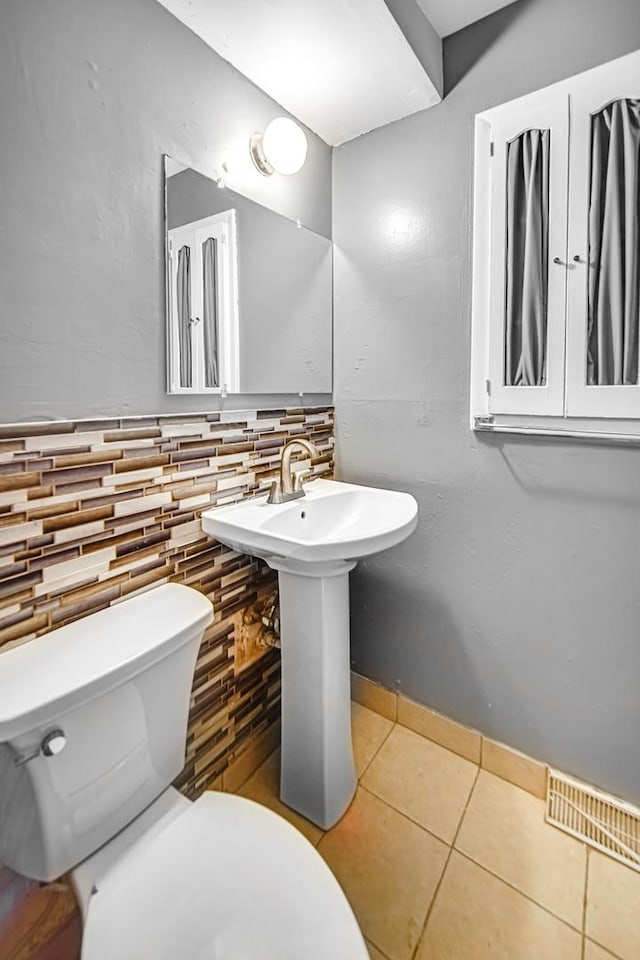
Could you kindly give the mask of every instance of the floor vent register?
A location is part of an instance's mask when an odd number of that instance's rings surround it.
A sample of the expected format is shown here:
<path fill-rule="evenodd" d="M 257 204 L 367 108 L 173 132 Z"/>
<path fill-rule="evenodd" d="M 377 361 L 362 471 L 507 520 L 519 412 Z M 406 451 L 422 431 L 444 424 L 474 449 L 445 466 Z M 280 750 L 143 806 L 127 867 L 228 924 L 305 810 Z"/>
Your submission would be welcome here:
<path fill-rule="evenodd" d="M 546 820 L 550 823 L 608 855 L 640 872 L 640 809 L 551 769 L 548 778 Z"/>

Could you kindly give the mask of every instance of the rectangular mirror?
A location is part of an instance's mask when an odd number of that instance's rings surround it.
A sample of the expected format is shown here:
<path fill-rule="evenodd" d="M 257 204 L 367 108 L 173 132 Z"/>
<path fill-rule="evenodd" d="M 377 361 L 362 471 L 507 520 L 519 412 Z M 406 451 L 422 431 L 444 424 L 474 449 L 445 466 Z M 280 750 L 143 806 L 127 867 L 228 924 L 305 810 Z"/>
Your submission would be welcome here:
<path fill-rule="evenodd" d="M 332 245 L 329 240 L 268 209 L 175 160 L 165 156 L 165 189 L 167 272 L 167 331 L 168 393 L 204 394 L 211 393 L 330 393 L 332 386 Z"/>

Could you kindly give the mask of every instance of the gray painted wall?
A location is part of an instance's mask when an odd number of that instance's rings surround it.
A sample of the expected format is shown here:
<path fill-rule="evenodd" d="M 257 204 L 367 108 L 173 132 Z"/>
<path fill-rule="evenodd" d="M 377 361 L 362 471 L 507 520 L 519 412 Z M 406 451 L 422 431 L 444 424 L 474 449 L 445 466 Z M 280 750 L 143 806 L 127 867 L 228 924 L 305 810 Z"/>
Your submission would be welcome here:
<path fill-rule="evenodd" d="M 547 441 L 484 438 L 469 431 L 470 255 L 473 114 L 640 47 L 640 5 L 637 0 L 523 0 L 445 40 L 445 86 L 450 91 L 442 104 L 346 144 L 334 152 L 335 338 L 338 457 L 341 478 L 412 491 L 420 505 L 420 525 L 403 546 L 359 565 L 352 577 L 353 664 L 356 670 L 495 737 L 640 803 L 640 450 Z"/>
<path fill-rule="evenodd" d="M 167 220 L 169 229 L 233 208 L 236 212 L 239 325 L 239 352 L 240 390 L 247 393 L 283 392 L 332 393 L 332 245 L 328 239 L 228 189 L 219 189 L 216 182 L 189 168 L 169 178 L 167 182 Z"/>
<path fill-rule="evenodd" d="M 248 151 L 248 138 L 283 110 L 215 53 L 154 0 L 56 0 L 3 0 L 0 11 L 0 176 L 2 199 L 0 230 L 0 421 L 48 417 L 76 417 L 214 409 L 219 405 L 210 397 L 167 397 L 165 366 L 163 209 L 163 152 L 211 174 L 227 162 L 229 186 L 326 236 L 331 236 L 331 150 L 313 134 L 309 134 L 309 160 L 296 177 L 263 177 L 253 168 Z M 280 405 L 283 397 L 236 397 L 226 400 L 225 407 Z"/>

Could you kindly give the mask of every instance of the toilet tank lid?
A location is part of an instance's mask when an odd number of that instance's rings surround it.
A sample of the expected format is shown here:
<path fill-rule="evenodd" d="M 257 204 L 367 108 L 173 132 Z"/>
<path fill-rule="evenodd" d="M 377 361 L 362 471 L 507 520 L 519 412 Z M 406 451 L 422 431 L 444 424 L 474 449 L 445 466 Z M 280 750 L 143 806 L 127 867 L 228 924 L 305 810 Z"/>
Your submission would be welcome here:
<path fill-rule="evenodd" d="M 209 600 L 199 592 L 183 585 L 171 583 L 163 585 L 43 635 L 0 654 L 0 742 L 6 742 L 43 724 L 54 721 L 68 711 L 131 678 L 201 632 L 213 620 L 213 609 Z"/>

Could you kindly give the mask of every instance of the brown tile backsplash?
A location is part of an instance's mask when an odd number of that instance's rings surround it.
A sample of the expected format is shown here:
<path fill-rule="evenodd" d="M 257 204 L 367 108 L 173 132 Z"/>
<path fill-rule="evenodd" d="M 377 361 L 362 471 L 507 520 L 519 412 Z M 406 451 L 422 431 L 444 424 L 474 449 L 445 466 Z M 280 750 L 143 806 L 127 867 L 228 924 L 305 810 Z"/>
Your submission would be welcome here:
<path fill-rule="evenodd" d="M 240 555 L 202 535 L 199 516 L 203 508 L 248 497 L 267 487 L 277 472 L 282 445 L 296 436 L 313 440 L 321 455 L 309 465 L 315 475 L 333 475 L 333 409 L 324 407 L 50 423 L 0 426 L 0 506 L 0 652 L 168 580 L 185 583 L 203 592 L 214 603 L 214 622 L 205 635 L 195 672 L 186 765 L 176 784 L 191 798 L 210 785 L 280 718 L 279 651 L 273 647 L 273 629 L 255 623 L 255 611 L 273 607 L 277 575 L 260 561 Z"/>

